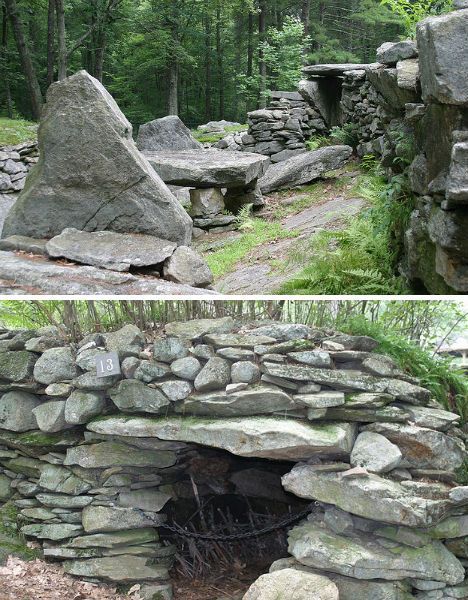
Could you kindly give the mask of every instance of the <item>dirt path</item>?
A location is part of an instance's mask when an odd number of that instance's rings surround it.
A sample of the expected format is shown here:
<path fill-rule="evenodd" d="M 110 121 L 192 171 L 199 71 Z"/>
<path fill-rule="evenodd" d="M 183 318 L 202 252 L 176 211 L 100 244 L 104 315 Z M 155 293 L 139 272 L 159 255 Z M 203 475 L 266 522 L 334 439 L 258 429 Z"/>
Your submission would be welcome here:
<path fill-rule="evenodd" d="M 267 294 L 276 293 L 281 286 L 302 270 L 307 257 L 307 247 L 311 238 L 323 229 L 336 230 L 344 228 L 348 219 L 361 211 L 366 204 L 365 200 L 356 194 L 357 172 L 344 172 L 337 178 L 285 194 L 277 194 L 267 198 L 267 207 L 258 215 L 262 218 L 281 223 L 283 230 L 290 231 L 293 235 L 289 238 L 270 241 L 257 245 L 230 270 L 215 281 L 215 291 L 227 294 Z M 219 236 L 213 237 L 214 250 L 234 240 L 242 234 L 232 233 L 223 238 Z"/>

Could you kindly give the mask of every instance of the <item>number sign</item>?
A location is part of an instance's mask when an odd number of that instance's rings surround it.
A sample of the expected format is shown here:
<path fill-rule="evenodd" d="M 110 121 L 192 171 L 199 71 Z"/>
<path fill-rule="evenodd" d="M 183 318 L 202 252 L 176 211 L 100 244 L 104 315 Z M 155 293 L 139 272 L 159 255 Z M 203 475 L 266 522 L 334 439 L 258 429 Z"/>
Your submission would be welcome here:
<path fill-rule="evenodd" d="M 96 357 L 96 373 L 98 378 L 106 377 L 113 375 L 117 375 L 121 373 L 119 358 L 117 353 L 113 352 L 111 353 L 101 354 Z"/>

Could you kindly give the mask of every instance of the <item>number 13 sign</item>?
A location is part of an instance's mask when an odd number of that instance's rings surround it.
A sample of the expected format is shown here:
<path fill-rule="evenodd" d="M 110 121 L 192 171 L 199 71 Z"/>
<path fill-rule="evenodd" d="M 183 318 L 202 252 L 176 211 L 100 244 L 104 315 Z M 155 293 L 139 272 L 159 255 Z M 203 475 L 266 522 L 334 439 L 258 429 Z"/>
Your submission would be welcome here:
<path fill-rule="evenodd" d="M 121 374 L 119 358 L 118 354 L 114 352 L 110 353 L 97 355 L 96 357 L 96 373 L 98 378 Z"/>

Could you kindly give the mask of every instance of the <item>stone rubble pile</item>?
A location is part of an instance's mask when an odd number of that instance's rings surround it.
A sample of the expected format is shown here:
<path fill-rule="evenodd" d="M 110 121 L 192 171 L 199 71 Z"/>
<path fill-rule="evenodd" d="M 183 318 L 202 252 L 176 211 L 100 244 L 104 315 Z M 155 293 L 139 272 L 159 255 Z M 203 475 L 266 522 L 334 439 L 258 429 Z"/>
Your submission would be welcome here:
<path fill-rule="evenodd" d="M 12 146 L 0 147 L 0 194 L 12 194 L 20 192 L 24 187 L 27 175 L 34 164 L 38 162 L 39 153 L 37 143 L 33 141 L 27 142 Z"/>
<path fill-rule="evenodd" d="M 298 92 L 272 92 L 272 99 L 267 108 L 254 111 L 248 113 L 248 122 L 249 128 L 248 133 L 242 136 L 243 151 L 267 155 L 273 163 L 280 162 L 308 151 L 306 142 L 312 135 L 325 133 L 327 128 L 319 112 L 309 104 L 304 99 Z"/>
<path fill-rule="evenodd" d="M 443 409 L 417 380 L 399 369 L 390 357 L 379 354 L 376 340 L 290 324 L 238 325 L 230 317 L 168 324 L 163 335 L 150 344 L 136 327 L 128 325 L 116 332 L 89 335 L 77 344 L 68 344 L 54 326 L 34 331 L 0 331 L 0 499 L 19 508 L 23 534 L 42 543 L 45 556 L 62 561 L 66 572 L 87 579 L 142 584 L 170 599 L 169 571 L 175 549 L 161 539 L 168 506 L 187 493 L 187 466 L 202 448 L 213 452 L 200 493 L 225 493 L 216 473 L 216 461 L 234 456 L 262 459 L 263 471 L 239 472 L 231 478 L 239 494 L 285 498 L 284 490 L 296 497 L 317 503 L 308 517 L 289 532 L 289 557 L 276 562 L 246 593 L 245 600 L 271 600 L 284 597 L 284 589 L 297 589 L 297 599 L 421 600 L 463 598 L 467 595 L 468 488 L 456 483 L 456 473 L 466 459 L 467 433 L 459 427 L 459 416 Z M 122 374 L 98 378 L 95 362 L 107 352 L 118 353 Z M 280 484 L 271 479 L 279 460 L 291 463 Z"/>

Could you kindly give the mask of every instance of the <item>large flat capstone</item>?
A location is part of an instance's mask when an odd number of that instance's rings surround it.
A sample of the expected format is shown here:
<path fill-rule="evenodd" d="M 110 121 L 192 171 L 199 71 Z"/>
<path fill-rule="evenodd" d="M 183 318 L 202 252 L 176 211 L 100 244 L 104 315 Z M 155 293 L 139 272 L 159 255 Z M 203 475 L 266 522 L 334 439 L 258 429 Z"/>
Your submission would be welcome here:
<path fill-rule="evenodd" d="M 106 89 L 85 71 L 80 72 L 50 87 L 39 130 L 40 160 L 28 177 L 24 189 L 5 220 L 2 238 L 17 234 L 40 238 L 50 238 L 61 233 L 67 226 L 87 231 L 109 230 L 126 233 L 142 233 L 170 240 L 182 245 L 190 243 L 192 228 L 191 219 L 137 148 L 132 138 L 132 127 Z"/>
<path fill-rule="evenodd" d="M 141 267 L 161 264 L 172 255 L 177 246 L 174 242 L 152 236 L 140 234 L 126 234 L 109 231 L 89 232 L 68 228 L 59 235 L 51 239 L 46 245 L 47 254 L 54 258 L 64 257 L 77 262 L 117 271 L 129 271 L 130 267 Z"/>
<path fill-rule="evenodd" d="M 269 158 L 262 155 L 250 153 L 226 152 L 218 149 L 202 150 L 167 151 L 155 152 L 145 151 L 144 154 L 151 165 L 165 183 L 176 185 L 199 187 L 216 187 L 239 188 L 246 187 L 255 183 L 258 178 L 262 177 L 269 163 Z"/>
<path fill-rule="evenodd" d="M 150 418 L 110 416 L 88 423 L 87 428 L 97 433 L 136 437 L 157 437 L 163 440 L 171 440 L 191 442 L 222 449 L 239 456 L 268 458 L 280 460 L 301 460 L 316 455 L 338 455 L 350 453 L 356 436 L 356 429 L 353 424 L 345 423 L 321 424 L 308 424 L 291 419 L 268 417 L 230 418 L 219 420 L 196 418 Z"/>
<path fill-rule="evenodd" d="M 259 181 L 259 187 L 263 193 L 268 193 L 285 187 L 289 188 L 307 184 L 329 171 L 342 167 L 349 159 L 352 153 L 352 147 L 341 145 L 339 146 L 330 146 L 296 156 L 270 166 L 265 174 Z"/>

